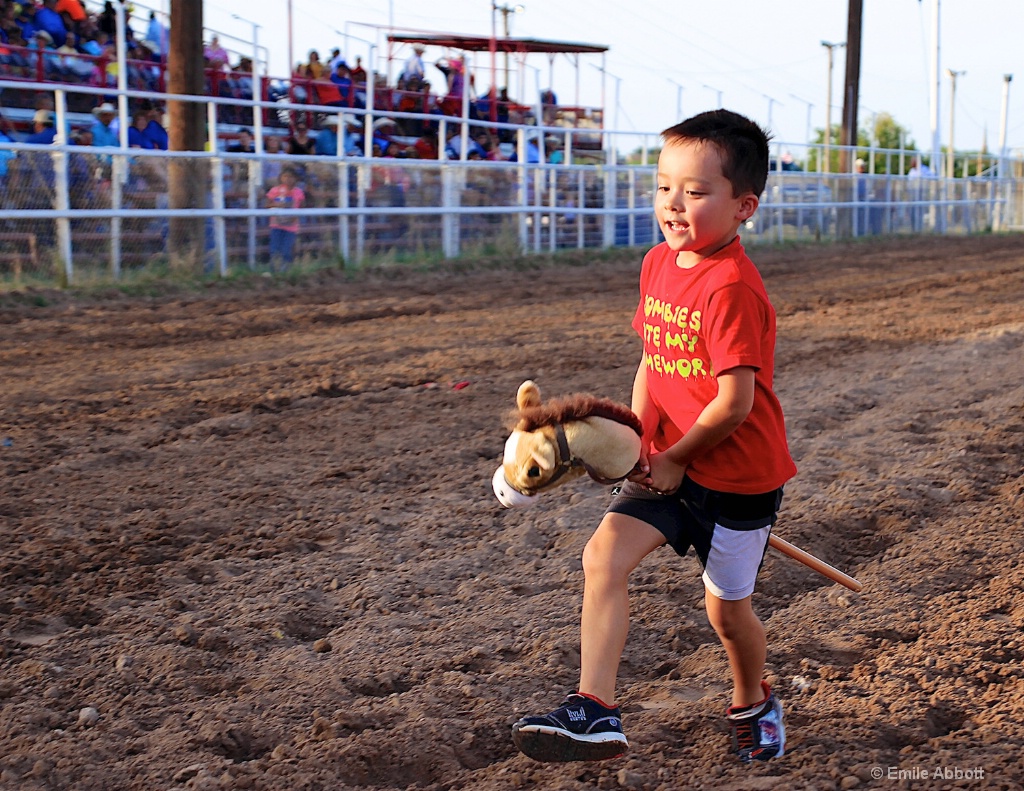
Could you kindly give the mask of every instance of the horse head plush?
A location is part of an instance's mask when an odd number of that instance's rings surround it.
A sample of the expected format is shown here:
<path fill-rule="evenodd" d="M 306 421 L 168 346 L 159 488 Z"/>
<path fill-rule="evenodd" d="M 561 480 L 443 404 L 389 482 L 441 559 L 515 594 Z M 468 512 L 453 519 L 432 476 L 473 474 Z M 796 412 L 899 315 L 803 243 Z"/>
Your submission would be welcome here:
<path fill-rule="evenodd" d="M 633 471 L 640 456 L 642 427 L 639 418 L 627 407 L 611 400 L 578 394 L 542 403 L 540 389 L 530 379 L 519 386 L 516 399 L 517 409 L 511 413 L 511 434 L 506 442 L 502 466 L 497 469 L 491 481 L 495 494 L 505 507 L 533 504 L 539 492 L 587 474 L 600 483 L 611 484 L 623 479 Z"/>

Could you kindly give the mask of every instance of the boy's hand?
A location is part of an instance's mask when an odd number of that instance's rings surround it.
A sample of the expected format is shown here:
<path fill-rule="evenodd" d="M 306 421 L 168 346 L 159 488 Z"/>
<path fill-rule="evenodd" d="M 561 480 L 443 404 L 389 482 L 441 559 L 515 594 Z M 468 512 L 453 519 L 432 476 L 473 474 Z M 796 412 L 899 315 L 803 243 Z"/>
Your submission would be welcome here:
<path fill-rule="evenodd" d="M 642 448 L 639 460 L 632 471 L 627 476 L 627 480 L 642 485 L 647 485 L 650 467 L 647 450 Z"/>
<path fill-rule="evenodd" d="M 686 465 L 680 465 L 673 461 L 666 453 L 655 453 L 646 459 L 649 469 L 644 480 L 638 481 L 653 491 L 660 494 L 673 494 L 680 486 L 686 471 Z"/>

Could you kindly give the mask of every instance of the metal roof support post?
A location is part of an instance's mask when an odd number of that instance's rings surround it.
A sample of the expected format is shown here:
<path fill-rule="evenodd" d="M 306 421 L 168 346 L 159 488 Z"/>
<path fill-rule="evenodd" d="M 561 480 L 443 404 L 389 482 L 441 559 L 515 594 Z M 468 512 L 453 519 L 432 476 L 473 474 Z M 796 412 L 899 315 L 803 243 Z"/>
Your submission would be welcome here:
<path fill-rule="evenodd" d="M 349 185 L 349 166 L 344 156 L 340 156 L 338 162 L 338 184 L 339 208 L 346 209 L 350 206 Z M 350 259 L 349 216 L 343 213 L 339 218 L 339 247 L 343 263 L 347 264 Z M 339 152 L 343 151 L 339 147 Z"/>
<path fill-rule="evenodd" d="M 212 207 L 221 213 L 225 208 L 223 179 L 224 171 L 224 160 L 217 155 L 216 122 L 217 104 L 213 102 L 207 102 L 207 120 L 210 150 L 213 155 L 210 160 L 211 170 L 211 195 Z M 228 273 L 225 220 L 223 212 L 213 218 L 214 228 L 214 248 L 220 276 L 225 278 Z"/>
<path fill-rule="evenodd" d="M 516 142 L 519 177 L 519 205 L 524 211 L 519 212 L 519 232 L 520 248 L 522 252 L 527 251 L 529 242 L 527 218 L 525 209 L 528 205 L 528 186 L 527 182 L 528 174 L 526 166 L 526 146 L 525 131 L 523 127 L 519 127 L 516 131 Z"/>
<path fill-rule="evenodd" d="M 461 147 L 460 160 L 464 162 L 468 159 L 469 121 L 469 108 L 470 104 L 469 95 L 470 91 L 469 72 L 470 59 L 464 55 L 463 60 L 463 85 L 461 101 L 461 118 L 460 139 Z"/>
<path fill-rule="evenodd" d="M 53 154 L 55 182 L 54 209 L 66 212 L 70 209 L 70 203 L 68 179 L 68 152 L 59 151 Z M 56 218 L 56 230 L 59 253 L 64 265 L 65 275 L 68 285 L 73 279 L 72 247 L 70 221 L 67 216 Z M 65 90 L 55 90 L 56 131 L 55 142 L 59 147 L 68 146 L 66 114 L 67 114 Z"/>

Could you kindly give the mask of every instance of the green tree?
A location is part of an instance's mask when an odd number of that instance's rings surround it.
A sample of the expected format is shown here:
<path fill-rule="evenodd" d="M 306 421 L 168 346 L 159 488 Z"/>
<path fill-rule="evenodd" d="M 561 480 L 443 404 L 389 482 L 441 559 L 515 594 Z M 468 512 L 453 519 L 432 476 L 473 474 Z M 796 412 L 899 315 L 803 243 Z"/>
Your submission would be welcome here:
<path fill-rule="evenodd" d="M 917 151 L 916 145 L 905 129 L 888 113 L 879 113 L 874 118 L 874 128 L 858 129 L 857 138 L 857 158 L 870 159 L 870 149 L 874 140 L 876 149 L 894 152 L 902 147 L 909 152 Z M 894 173 L 899 171 L 900 156 L 896 153 L 883 153 L 876 151 L 873 173 Z M 829 153 L 829 172 L 840 172 L 841 152 L 839 148 L 842 129 L 837 125 L 833 125 L 830 143 L 832 147 Z M 807 169 L 811 171 L 821 171 L 823 147 L 816 147 L 809 151 Z M 817 129 L 815 135 L 814 141 L 817 146 L 823 146 L 825 141 L 824 129 Z M 913 154 L 908 153 L 904 158 L 904 169 L 909 169 Z"/>

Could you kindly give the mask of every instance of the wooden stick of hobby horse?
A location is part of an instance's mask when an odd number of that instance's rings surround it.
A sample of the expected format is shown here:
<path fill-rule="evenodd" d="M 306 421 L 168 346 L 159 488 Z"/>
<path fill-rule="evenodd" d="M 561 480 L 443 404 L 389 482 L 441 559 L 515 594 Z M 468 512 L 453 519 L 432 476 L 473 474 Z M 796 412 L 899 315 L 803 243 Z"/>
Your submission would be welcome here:
<path fill-rule="evenodd" d="M 776 535 L 772 534 L 769 539 L 769 544 L 782 553 L 806 565 L 817 572 L 855 592 L 859 592 L 863 589 L 861 583 L 857 580 Z"/>

